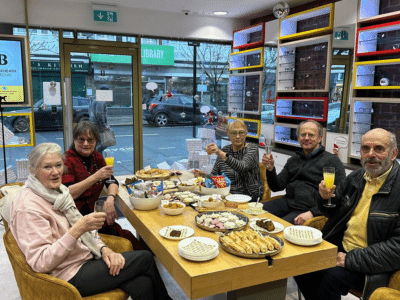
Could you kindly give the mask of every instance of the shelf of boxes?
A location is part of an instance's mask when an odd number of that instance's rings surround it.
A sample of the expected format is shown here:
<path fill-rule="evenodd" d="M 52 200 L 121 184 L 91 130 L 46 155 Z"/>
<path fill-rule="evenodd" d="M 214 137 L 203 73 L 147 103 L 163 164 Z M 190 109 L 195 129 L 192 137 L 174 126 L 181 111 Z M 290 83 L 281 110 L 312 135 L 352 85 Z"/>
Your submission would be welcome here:
<path fill-rule="evenodd" d="M 305 120 L 312 119 L 318 121 L 327 122 L 328 104 L 328 97 L 277 97 L 276 100 L 275 113 L 275 117 L 280 118 L 292 119 Z"/>
<path fill-rule="evenodd" d="M 291 124 L 279 123 L 275 122 L 274 131 L 274 140 L 275 144 L 280 144 L 289 145 L 293 146 L 300 147 L 300 145 L 297 139 L 297 133 L 296 135 L 297 125 L 293 124 Z"/>
<path fill-rule="evenodd" d="M 264 50 L 261 46 L 261 48 L 258 48 L 231 53 L 229 59 L 229 68 L 231 71 L 236 70 L 243 70 L 253 68 L 259 68 L 263 67 L 264 63 L 263 58 Z"/>
<path fill-rule="evenodd" d="M 358 28 L 357 32 L 356 41 L 356 47 L 355 56 L 365 56 L 380 55 L 393 54 L 400 53 L 400 21 L 396 21 L 367 27 Z"/>
<path fill-rule="evenodd" d="M 230 74 L 229 79 L 229 89 L 228 108 L 228 112 L 235 113 L 240 113 L 253 114 L 257 115 L 261 114 L 261 107 L 262 93 L 259 91 L 262 91 L 263 76 L 263 72 L 251 72 L 234 74 Z"/>
<path fill-rule="evenodd" d="M 349 146 L 349 157 L 360 159 L 361 138 L 365 133 L 374 128 L 383 128 L 398 135 L 399 131 L 400 118 L 398 117 L 400 114 L 400 103 L 398 102 L 390 101 L 393 99 L 376 100 L 378 99 L 370 99 L 363 101 L 354 101 L 350 113 L 350 124 L 349 137 L 351 142 Z"/>
<path fill-rule="evenodd" d="M 387 19 L 391 19 L 400 16 L 400 3 L 389 0 L 359 0 L 358 21 L 359 23 L 366 22 L 373 22 L 382 20 Z"/>
<path fill-rule="evenodd" d="M 354 64 L 353 89 L 400 89 L 400 82 L 398 79 L 400 75 L 400 59 L 388 59 L 386 60 L 369 61 L 361 62 L 357 62 Z"/>
<path fill-rule="evenodd" d="M 325 5 L 298 13 L 290 15 L 280 20 L 279 25 L 279 40 L 292 39 L 297 39 L 324 33 L 328 32 L 333 30 L 334 12 L 334 3 Z"/>
<path fill-rule="evenodd" d="M 260 23 L 252 26 L 237 30 L 233 32 L 233 37 L 232 48 L 235 49 L 251 48 L 263 46 L 265 37 L 265 28 L 264 23 Z"/>
<path fill-rule="evenodd" d="M 329 92 L 329 78 L 331 62 L 331 52 L 332 34 L 310 38 L 298 41 L 285 43 L 279 45 L 278 50 L 277 87 L 277 92 Z"/>

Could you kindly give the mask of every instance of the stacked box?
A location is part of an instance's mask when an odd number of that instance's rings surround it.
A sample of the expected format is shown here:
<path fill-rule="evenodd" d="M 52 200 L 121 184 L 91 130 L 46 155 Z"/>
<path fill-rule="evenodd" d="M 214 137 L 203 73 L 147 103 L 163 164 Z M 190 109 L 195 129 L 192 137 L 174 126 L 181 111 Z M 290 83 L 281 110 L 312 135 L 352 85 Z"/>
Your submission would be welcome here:
<path fill-rule="evenodd" d="M 29 163 L 28 159 L 19 159 L 21 160 L 16 160 L 17 170 L 17 175 L 18 181 L 25 181 L 27 178 L 29 174 Z"/>
<path fill-rule="evenodd" d="M 202 140 L 200 139 L 186 139 L 187 150 L 189 153 L 193 151 L 200 151 L 202 147 Z"/>
<path fill-rule="evenodd" d="M 12 166 L 8 166 L 10 167 L 7 167 L 7 183 L 14 182 L 17 178 L 17 177 L 14 170 Z M 5 177 L 5 173 L 3 168 L 0 172 L 0 185 L 2 185 L 6 184 Z"/>
<path fill-rule="evenodd" d="M 210 164 L 210 156 L 206 153 L 208 152 L 202 151 L 200 152 L 199 153 L 199 165 L 201 166 L 205 166 Z"/>

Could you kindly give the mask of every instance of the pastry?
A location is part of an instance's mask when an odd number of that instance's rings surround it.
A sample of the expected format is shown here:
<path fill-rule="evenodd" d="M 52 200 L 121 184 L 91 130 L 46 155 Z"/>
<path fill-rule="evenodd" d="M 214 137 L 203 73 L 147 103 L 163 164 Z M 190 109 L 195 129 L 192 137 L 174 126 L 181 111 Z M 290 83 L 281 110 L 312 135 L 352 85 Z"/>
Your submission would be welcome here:
<path fill-rule="evenodd" d="M 273 223 L 270 219 L 261 219 L 256 221 L 256 225 L 260 227 L 261 228 L 265 229 L 270 232 L 275 230 L 275 227 Z"/>
<path fill-rule="evenodd" d="M 179 230 L 172 230 L 169 235 L 171 236 L 169 237 L 180 237 L 181 235 L 181 231 Z"/>

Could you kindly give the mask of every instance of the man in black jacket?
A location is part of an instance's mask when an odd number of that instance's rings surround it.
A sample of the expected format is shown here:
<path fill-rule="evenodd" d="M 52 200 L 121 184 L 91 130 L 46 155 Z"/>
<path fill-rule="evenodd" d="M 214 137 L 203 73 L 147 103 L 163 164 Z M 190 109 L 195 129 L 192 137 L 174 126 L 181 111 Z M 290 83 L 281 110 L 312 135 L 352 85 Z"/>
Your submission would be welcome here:
<path fill-rule="evenodd" d="M 400 166 L 396 159 L 398 153 L 396 137 L 384 129 L 377 128 L 368 132 L 363 136 L 360 148 L 362 168 L 351 173 L 342 183 L 330 190 L 326 188 L 324 181 L 320 182 L 319 189 L 320 196 L 319 206 L 329 218 L 323 229 L 323 235 L 324 239 L 338 246 L 337 267 L 299 276 L 295 278 L 306 300 L 335 300 L 340 299 L 341 295 L 346 295 L 352 287 L 363 291 L 363 299 L 368 299 L 372 292 L 378 287 L 385 286 L 391 273 L 400 268 L 400 220 L 399 216 L 400 206 Z M 322 204 L 331 196 L 337 207 L 331 208 L 324 208 Z"/>
<path fill-rule="evenodd" d="M 267 182 L 272 191 L 280 191 L 286 189 L 286 194 L 284 197 L 264 203 L 263 209 L 293 224 L 302 225 L 305 221 L 321 214 L 316 202 L 319 196 L 318 190 L 318 186 L 323 177 L 323 167 L 335 167 L 335 183 L 341 182 L 346 177 L 344 168 L 338 157 L 326 151 L 324 147 L 320 145 L 323 133 L 323 129 L 320 123 L 312 120 L 308 120 L 299 124 L 297 131 L 297 136 L 302 150 L 288 160 L 281 172 L 277 175 L 272 154 L 268 155 L 264 154 L 262 162 L 266 167 Z"/>

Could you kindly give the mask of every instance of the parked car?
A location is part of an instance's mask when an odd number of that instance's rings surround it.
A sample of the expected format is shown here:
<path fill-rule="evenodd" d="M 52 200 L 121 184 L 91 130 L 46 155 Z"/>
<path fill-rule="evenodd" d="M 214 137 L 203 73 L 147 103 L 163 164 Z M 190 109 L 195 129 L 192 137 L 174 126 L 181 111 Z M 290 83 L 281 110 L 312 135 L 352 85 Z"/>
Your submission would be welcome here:
<path fill-rule="evenodd" d="M 181 94 L 173 94 L 173 97 L 169 97 L 165 100 L 163 96 L 155 96 L 147 100 L 146 107 L 143 111 L 143 116 L 145 120 L 160 127 L 165 126 L 170 123 L 186 123 L 191 124 L 193 119 L 193 100 L 192 96 Z M 196 117 L 195 122 L 198 124 L 204 124 L 205 120 L 204 115 L 201 111 L 201 107 L 209 106 L 213 114 L 213 121 L 216 122 L 218 118 L 218 114 L 217 110 L 214 106 L 202 103 L 197 103 L 196 112 Z"/>
<path fill-rule="evenodd" d="M 63 130 L 63 118 L 62 107 L 61 105 L 55 106 L 44 104 L 44 100 L 42 99 L 34 104 L 34 115 L 35 129 L 36 131 L 51 130 Z M 73 119 L 75 124 L 82 120 L 89 120 L 89 100 L 87 98 L 78 96 L 73 96 Z M 9 125 L 15 132 L 29 132 L 29 118 L 22 116 L 10 116 L 5 119 L 5 125 Z M 13 112 L 22 113 L 30 112 L 31 110 L 23 109 Z"/>

